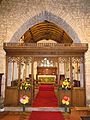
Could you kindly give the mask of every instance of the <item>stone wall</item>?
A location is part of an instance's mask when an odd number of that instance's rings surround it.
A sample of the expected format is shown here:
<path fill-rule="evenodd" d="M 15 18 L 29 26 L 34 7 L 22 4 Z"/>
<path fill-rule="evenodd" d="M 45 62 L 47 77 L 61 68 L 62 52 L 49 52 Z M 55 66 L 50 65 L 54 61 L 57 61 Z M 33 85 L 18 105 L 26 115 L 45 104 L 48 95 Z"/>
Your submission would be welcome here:
<path fill-rule="evenodd" d="M 1 62 L 0 68 L 0 72 L 5 72 L 5 53 L 2 46 L 3 44 L 3 42 L 10 42 L 8 41 L 14 42 L 18 42 L 18 41 L 25 31 L 30 27 L 41 21 L 45 20 L 45 19 L 53 22 L 64 29 L 69 35 L 73 40 L 75 42 L 88 43 L 89 46 L 90 42 L 90 0 L 2 0 L 0 3 L 0 64 Z M 89 81 L 90 75 L 90 51 L 89 49 L 85 56 L 86 74 L 87 98 L 88 99 L 90 99 L 89 88 L 90 90 L 90 79 Z"/>

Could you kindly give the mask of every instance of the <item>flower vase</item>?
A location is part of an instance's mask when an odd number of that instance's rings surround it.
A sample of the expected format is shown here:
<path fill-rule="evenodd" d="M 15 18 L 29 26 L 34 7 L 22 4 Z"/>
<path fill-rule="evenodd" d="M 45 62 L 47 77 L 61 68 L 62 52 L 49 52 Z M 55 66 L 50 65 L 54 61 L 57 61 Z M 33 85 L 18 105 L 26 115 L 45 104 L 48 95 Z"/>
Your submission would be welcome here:
<path fill-rule="evenodd" d="M 67 106 L 65 106 L 64 109 L 65 113 L 67 113 Z"/>
<path fill-rule="evenodd" d="M 25 112 L 25 104 L 23 104 L 23 112 Z"/>

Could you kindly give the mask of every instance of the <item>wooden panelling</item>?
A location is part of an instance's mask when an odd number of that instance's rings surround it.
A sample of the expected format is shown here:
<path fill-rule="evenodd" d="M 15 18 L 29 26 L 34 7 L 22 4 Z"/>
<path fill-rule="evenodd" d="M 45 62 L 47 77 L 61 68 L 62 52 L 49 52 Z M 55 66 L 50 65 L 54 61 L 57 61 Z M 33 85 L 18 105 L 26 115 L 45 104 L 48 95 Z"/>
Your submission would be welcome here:
<path fill-rule="evenodd" d="M 9 87 L 6 89 L 5 98 L 5 105 L 10 105 L 17 106 L 18 104 L 18 89 L 15 87 Z"/>
<path fill-rule="evenodd" d="M 72 90 L 73 95 L 72 93 L 72 100 L 73 106 L 85 106 L 85 89 L 84 88 L 76 87 Z"/>
<path fill-rule="evenodd" d="M 5 101 L 4 101 L 6 106 L 17 106 L 21 104 L 20 102 L 20 98 L 25 95 L 26 95 L 30 98 L 29 101 L 28 105 L 32 104 L 31 103 L 31 91 L 29 90 L 24 91 L 26 90 L 18 90 L 17 87 L 7 87 L 5 95 Z"/>
<path fill-rule="evenodd" d="M 73 107 L 71 110 L 71 115 L 75 115 L 73 116 L 77 115 L 75 116 L 80 116 L 80 119 L 82 117 L 86 117 L 87 119 L 84 120 L 90 120 L 90 111 L 90 107 Z M 74 119 L 73 118 L 73 120 L 74 120 Z M 78 120 L 78 119 L 77 118 L 77 120 Z M 82 120 L 83 119 L 81 119 L 81 120 Z M 89 118 L 88 118 L 88 117 L 89 117 Z"/>
<path fill-rule="evenodd" d="M 71 90 L 65 91 L 67 90 L 59 90 L 59 96 L 58 94 L 59 98 L 59 103 L 61 107 L 62 103 L 62 100 L 64 96 L 68 96 L 70 99 L 70 106 L 72 102 L 71 99 Z"/>
<path fill-rule="evenodd" d="M 77 106 L 81 107 L 85 106 L 85 100 L 86 102 L 85 93 L 85 89 L 80 87 L 75 87 L 71 90 L 66 91 L 64 90 L 59 90 L 58 94 L 59 98 L 59 105 L 62 105 L 62 100 L 64 96 L 66 96 L 70 97 L 70 106 L 75 106 L 79 107 Z"/>

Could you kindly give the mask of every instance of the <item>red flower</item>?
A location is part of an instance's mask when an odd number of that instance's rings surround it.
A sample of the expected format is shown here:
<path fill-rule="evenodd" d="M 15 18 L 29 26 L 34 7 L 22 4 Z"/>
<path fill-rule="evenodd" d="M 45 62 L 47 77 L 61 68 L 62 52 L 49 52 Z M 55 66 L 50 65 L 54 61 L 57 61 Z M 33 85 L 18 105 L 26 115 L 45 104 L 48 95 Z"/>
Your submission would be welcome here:
<path fill-rule="evenodd" d="M 70 103 L 70 98 L 68 96 L 64 96 L 62 100 L 62 103 L 65 105 L 69 105 Z"/>
<path fill-rule="evenodd" d="M 66 96 L 65 95 L 63 99 L 66 101 L 70 101 L 70 98 Z"/>

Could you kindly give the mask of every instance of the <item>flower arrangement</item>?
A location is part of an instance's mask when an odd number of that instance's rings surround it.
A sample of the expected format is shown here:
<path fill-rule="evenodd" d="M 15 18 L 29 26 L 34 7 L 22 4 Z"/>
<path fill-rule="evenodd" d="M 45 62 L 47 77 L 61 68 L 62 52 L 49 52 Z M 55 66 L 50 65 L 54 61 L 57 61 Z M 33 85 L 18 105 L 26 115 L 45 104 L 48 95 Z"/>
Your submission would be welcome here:
<path fill-rule="evenodd" d="M 68 96 L 64 96 L 62 100 L 62 104 L 68 106 L 70 103 L 70 98 Z"/>
<path fill-rule="evenodd" d="M 20 103 L 25 104 L 27 104 L 29 101 L 29 97 L 26 95 L 22 96 L 20 99 Z"/>
<path fill-rule="evenodd" d="M 29 81 L 24 80 L 24 82 L 23 80 L 20 84 L 20 89 L 22 90 L 26 90 L 31 88 L 31 85 Z"/>
<path fill-rule="evenodd" d="M 71 88 L 71 81 L 68 79 L 63 80 L 60 84 L 60 89 L 65 90 L 70 90 Z"/>
<path fill-rule="evenodd" d="M 68 96 L 64 96 L 62 100 L 62 104 L 63 104 L 65 108 L 65 112 L 69 111 L 67 109 L 68 105 L 69 107 L 70 102 L 70 98 Z"/>
<path fill-rule="evenodd" d="M 20 102 L 23 106 L 23 112 L 25 112 L 25 106 L 29 101 L 29 97 L 26 95 L 25 95 L 20 98 Z"/>

